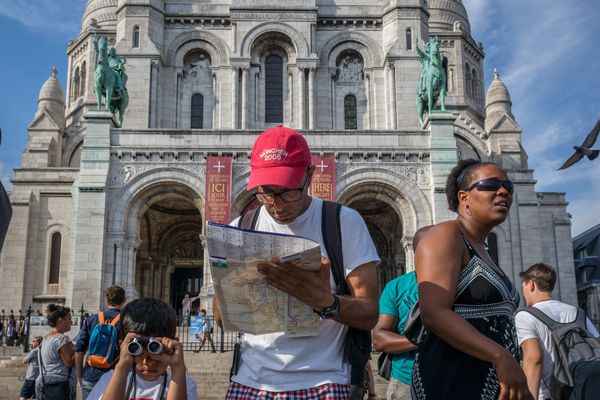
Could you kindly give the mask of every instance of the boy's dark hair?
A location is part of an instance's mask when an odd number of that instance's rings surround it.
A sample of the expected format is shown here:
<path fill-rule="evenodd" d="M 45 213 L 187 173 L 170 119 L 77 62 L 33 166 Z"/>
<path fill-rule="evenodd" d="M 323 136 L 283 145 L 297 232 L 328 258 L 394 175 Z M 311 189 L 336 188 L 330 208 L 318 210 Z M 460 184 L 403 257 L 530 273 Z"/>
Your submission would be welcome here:
<path fill-rule="evenodd" d="M 109 287 L 105 290 L 105 294 L 108 305 L 113 305 L 118 306 L 124 303 L 125 299 L 125 292 L 123 288 L 116 285 L 114 285 Z"/>
<path fill-rule="evenodd" d="M 481 166 L 488 165 L 498 165 L 491 162 L 484 162 L 474 159 L 459 160 L 457 165 L 453 168 L 447 178 L 445 189 L 448 205 L 450 210 L 456 212 L 458 209 L 459 203 L 458 196 L 458 192 L 462 190 L 466 190 L 473 181 L 474 172 Z"/>
<path fill-rule="evenodd" d="M 205 309 L 200 309 L 200 311 L 198 312 L 206 314 L 207 313 Z"/>
<path fill-rule="evenodd" d="M 556 273 L 553 267 L 547 264 L 541 262 L 532 265 L 526 270 L 519 273 L 519 276 L 525 281 L 533 281 L 536 285 L 540 291 L 546 292 L 550 293 L 554 289 L 556 281 Z"/>
<path fill-rule="evenodd" d="M 133 332 L 141 335 L 155 337 L 166 337 L 174 339 L 176 334 L 176 313 L 173 308 L 162 300 L 151 298 L 140 298 L 132 301 L 125 306 L 121 312 L 121 316 L 122 326 L 125 332 Z"/>
<path fill-rule="evenodd" d="M 55 327 L 59 319 L 67 316 L 70 312 L 70 308 L 65 306 L 54 304 L 49 304 L 46 309 L 46 317 L 48 321 L 49 326 Z"/>

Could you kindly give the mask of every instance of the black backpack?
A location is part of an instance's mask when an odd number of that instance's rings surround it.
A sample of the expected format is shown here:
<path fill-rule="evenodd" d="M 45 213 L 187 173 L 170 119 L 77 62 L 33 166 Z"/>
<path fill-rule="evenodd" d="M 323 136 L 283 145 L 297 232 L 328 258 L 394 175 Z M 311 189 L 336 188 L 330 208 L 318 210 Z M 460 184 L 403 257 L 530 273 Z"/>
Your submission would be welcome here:
<path fill-rule="evenodd" d="M 553 400 L 597 399 L 600 392 L 600 339 L 592 337 L 587 330 L 585 313 L 579 308 L 576 320 L 569 323 L 561 323 L 553 320 L 540 310 L 534 307 L 525 310 L 534 316 L 548 327 L 551 333 L 554 361 L 554 368 L 549 382 L 543 382 L 549 389 Z"/>
<path fill-rule="evenodd" d="M 326 251 L 331 263 L 331 269 L 337 288 L 336 294 L 349 296 L 350 292 L 345 279 L 342 246 L 342 236 L 340 220 L 341 204 L 323 200 L 322 217 L 322 234 Z M 348 326 L 344 349 L 344 356 L 351 365 L 351 379 L 350 398 L 354 400 L 363 399 L 365 391 L 365 380 L 364 371 L 366 364 L 369 360 L 371 351 L 371 332 Z M 238 226 L 244 229 L 255 229 L 259 213 L 260 206 L 242 215 L 239 221 Z"/>

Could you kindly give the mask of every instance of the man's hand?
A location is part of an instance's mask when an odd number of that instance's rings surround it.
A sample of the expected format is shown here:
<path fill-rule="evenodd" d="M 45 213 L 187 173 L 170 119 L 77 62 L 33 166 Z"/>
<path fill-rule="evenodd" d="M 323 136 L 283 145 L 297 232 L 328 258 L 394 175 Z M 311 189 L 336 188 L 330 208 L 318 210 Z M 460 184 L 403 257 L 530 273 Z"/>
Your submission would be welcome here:
<path fill-rule="evenodd" d="M 320 310 L 333 304 L 334 298 L 331 292 L 330 279 L 330 263 L 327 258 L 321 257 L 321 268 L 317 271 L 309 271 L 295 266 L 293 262 L 284 263 L 279 260 L 275 259 L 268 263 L 262 263 L 257 266 L 258 271 L 265 276 L 265 282 L 274 287 L 294 297 L 317 310 Z"/>

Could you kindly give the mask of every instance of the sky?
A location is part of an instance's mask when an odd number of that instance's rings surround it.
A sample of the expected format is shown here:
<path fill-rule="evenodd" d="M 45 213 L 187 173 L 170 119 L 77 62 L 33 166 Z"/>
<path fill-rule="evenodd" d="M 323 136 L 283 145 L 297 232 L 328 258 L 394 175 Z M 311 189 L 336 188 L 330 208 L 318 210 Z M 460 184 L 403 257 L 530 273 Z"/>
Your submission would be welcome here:
<path fill-rule="evenodd" d="M 600 8 L 597 0 L 463 0 L 468 13 L 473 39 L 484 43 L 485 88 L 489 87 L 495 67 L 510 91 L 515 119 L 523 129 L 522 141 L 529 158 L 529 167 L 535 170 L 536 192 L 566 192 L 568 211 L 572 216 L 572 235 L 576 235 L 600 222 L 600 158 L 593 162 L 585 159 L 565 171 L 556 170 L 573 152 L 572 145 L 580 144 L 600 117 L 600 58 L 597 42 L 600 37 Z M 27 142 L 27 128 L 37 109 L 37 99 L 41 86 L 50 75 L 52 65 L 57 65 L 59 79 L 65 91 L 67 64 L 66 49 L 68 40 L 76 37 L 80 30 L 81 19 L 86 0 L 0 0 L 0 124 L 3 134 L 0 150 L 0 179 L 9 190 L 12 169 L 20 165 L 22 152 Z M 595 147 L 600 149 L 600 140 Z"/>

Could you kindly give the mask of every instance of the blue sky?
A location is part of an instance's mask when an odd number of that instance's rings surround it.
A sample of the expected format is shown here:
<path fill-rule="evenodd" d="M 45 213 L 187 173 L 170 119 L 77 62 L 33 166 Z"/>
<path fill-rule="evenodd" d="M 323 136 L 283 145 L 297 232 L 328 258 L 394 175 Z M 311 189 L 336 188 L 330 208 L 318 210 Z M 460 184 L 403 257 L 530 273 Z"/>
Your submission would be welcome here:
<path fill-rule="evenodd" d="M 511 95 L 514 114 L 523 131 L 523 144 L 529 156 L 529 167 L 535 169 L 536 191 L 567 192 L 568 210 L 572 217 L 572 231 L 575 235 L 600 222 L 600 159 L 592 163 L 586 159 L 565 171 L 555 171 L 571 153 L 573 144 L 579 144 L 600 116 L 600 59 L 597 42 L 600 37 L 600 9 L 597 0 L 463 0 L 469 14 L 473 38 L 484 43 L 486 90 L 491 81 L 493 69 L 497 68 Z M 0 53 L 2 57 L 0 72 L 0 126 L 4 134 L 0 150 L 0 179 L 9 188 L 13 168 L 19 165 L 27 139 L 27 128 L 37 109 L 37 99 L 40 87 L 50 75 L 52 64 L 59 69 L 59 79 L 65 88 L 67 63 L 66 48 L 68 40 L 74 38 L 79 31 L 85 0 L 0 0 Z"/>

